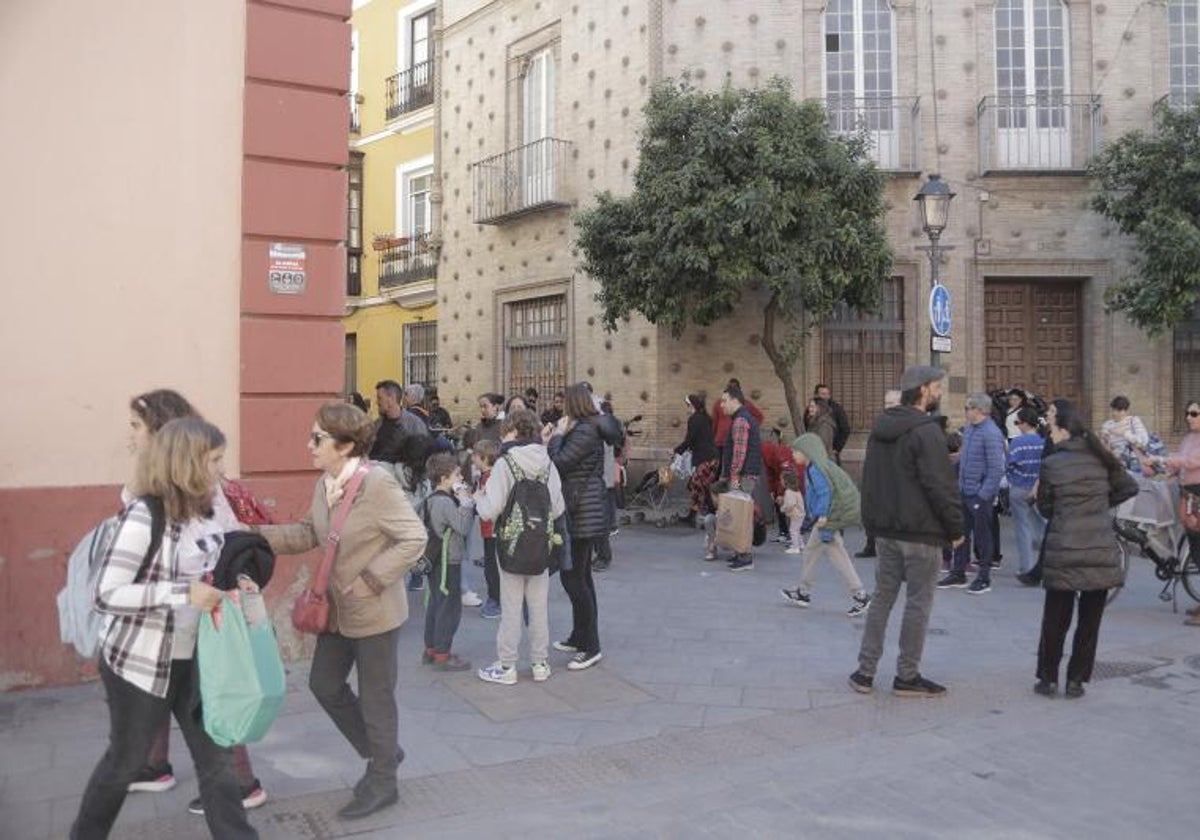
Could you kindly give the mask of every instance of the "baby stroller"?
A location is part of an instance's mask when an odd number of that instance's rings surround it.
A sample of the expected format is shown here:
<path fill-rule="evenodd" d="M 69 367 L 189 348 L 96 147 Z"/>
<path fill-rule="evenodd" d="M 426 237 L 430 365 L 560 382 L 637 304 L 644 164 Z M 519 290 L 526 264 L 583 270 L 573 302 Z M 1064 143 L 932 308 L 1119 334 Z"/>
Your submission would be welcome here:
<path fill-rule="evenodd" d="M 626 504 L 627 508 L 641 509 L 635 516 L 640 520 L 652 519 L 658 527 L 665 527 L 672 511 L 669 500 L 671 489 L 676 482 L 686 478 L 688 465 L 677 455 L 671 464 L 647 471 L 637 485 Z"/>

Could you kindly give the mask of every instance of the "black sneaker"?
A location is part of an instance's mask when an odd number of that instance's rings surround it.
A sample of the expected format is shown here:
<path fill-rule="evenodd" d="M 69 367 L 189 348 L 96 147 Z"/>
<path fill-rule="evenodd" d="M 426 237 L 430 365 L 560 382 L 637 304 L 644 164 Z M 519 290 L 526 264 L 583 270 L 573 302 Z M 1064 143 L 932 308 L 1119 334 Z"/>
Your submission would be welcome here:
<path fill-rule="evenodd" d="M 990 568 L 996 569 L 1001 568 L 1002 564 L 1002 555 L 998 555 L 990 560 Z"/>
<path fill-rule="evenodd" d="M 946 691 L 945 687 L 925 678 L 918 674 L 913 680 L 904 680 L 898 676 L 894 678 L 893 687 L 893 695 L 904 697 L 932 697 L 944 695 Z"/>
<path fill-rule="evenodd" d="M 594 561 L 592 565 L 592 569 L 594 572 L 601 573 L 608 571 L 611 565 L 611 561 Z"/>
<path fill-rule="evenodd" d="M 991 591 L 991 587 L 990 580 L 986 580 L 977 576 L 967 588 L 968 593 L 977 595 L 986 593 Z"/>
<path fill-rule="evenodd" d="M 241 790 L 243 807 L 248 810 L 260 807 L 267 801 L 267 795 L 257 778 L 248 786 Z M 195 815 L 204 815 L 204 808 L 201 798 L 197 797 L 188 804 L 188 812 Z"/>
<path fill-rule="evenodd" d="M 784 588 L 780 590 L 781 595 L 791 604 L 798 607 L 807 608 L 811 603 L 811 596 L 803 592 L 799 589 L 790 589 Z"/>
<path fill-rule="evenodd" d="M 170 790 L 176 786 L 177 782 L 173 774 L 173 770 L 169 762 L 153 766 L 148 765 L 143 767 L 129 784 L 127 788 L 127 792 L 164 792 Z"/>
<path fill-rule="evenodd" d="M 1046 680 L 1039 679 L 1034 686 L 1034 690 L 1037 694 L 1048 697 L 1056 697 L 1058 688 L 1057 683 Z"/>
<path fill-rule="evenodd" d="M 847 612 L 847 616 L 853 618 L 859 617 L 863 615 L 868 611 L 871 600 L 871 595 L 864 593 L 860 595 L 853 596 L 851 605 Z"/>
<path fill-rule="evenodd" d="M 958 571 L 950 571 L 942 578 L 937 583 L 937 588 L 941 589 L 950 588 L 967 588 L 966 572 Z"/>
<path fill-rule="evenodd" d="M 856 692 L 863 694 L 869 694 L 873 692 L 873 677 L 865 675 L 860 671 L 856 670 L 848 679 L 849 686 Z"/>
<path fill-rule="evenodd" d="M 753 570 L 754 566 L 754 562 L 752 556 L 748 555 L 738 555 L 727 562 L 727 569 L 731 571 L 746 571 Z"/>
<path fill-rule="evenodd" d="M 1064 693 L 1066 698 L 1075 699 L 1083 697 L 1085 693 L 1085 689 L 1082 682 L 1068 679 Z"/>
<path fill-rule="evenodd" d="M 859 551 L 854 554 L 854 557 L 858 559 L 865 559 L 876 558 L 877 556 L 876 551 L 869 551 L 865 548 Z"/>
<path fill-rule="evenodd" d="M 1027 573 L 1021 573 L 1016 576 L 1017 581 L 1021 583 L 1022 585 L 1030 587 L 1036 586 L 1041 582 L 1030 573 L 1026 572 Z"/>

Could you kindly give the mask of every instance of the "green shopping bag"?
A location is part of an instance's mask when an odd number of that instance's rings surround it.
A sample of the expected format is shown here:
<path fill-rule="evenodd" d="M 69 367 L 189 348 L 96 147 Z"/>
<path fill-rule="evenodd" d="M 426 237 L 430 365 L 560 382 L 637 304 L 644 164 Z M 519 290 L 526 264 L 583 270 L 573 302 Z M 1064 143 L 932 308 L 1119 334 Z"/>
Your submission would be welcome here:
<path fill-rule="evenodd" d="M 284 671 L 273 630 L 268 620 L 251 629 L 247 623 L 240 607 L 226 595 L 222 602 L 216 623 L 211 612 L 202 615 L 197 644 L 201 701 L 205 730 L 217 745 L 225 747 L 262 740 L 282 708 L 286 688 Z"/>

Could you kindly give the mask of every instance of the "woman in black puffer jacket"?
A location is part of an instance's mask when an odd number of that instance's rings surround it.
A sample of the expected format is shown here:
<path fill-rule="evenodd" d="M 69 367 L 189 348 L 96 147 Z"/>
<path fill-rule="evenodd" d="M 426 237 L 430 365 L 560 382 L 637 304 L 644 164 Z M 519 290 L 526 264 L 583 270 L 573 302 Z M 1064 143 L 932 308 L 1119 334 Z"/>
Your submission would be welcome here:
<path fill-rule="evenodd" d="M 566 507 L 571 544 L 572 569 L 561 571 L 560 579 L 573 607 L 573 631 L 566 641 L 554 643 L 555 649 L 575 653 L 567 668 L 579 671 L 594 664 L 601 658 L 598 630 L 597 602 L 592 573 L 592 556 L 600 540 L 607 539 L 611 526 L 610 508 L 604 478 L 604 445 L 597 421 L 598 412 L 590 393 L 583 384 L 569 386 L 565 393 L 564 414 L 555 427 L 547 427 L 543 433 L 551 458 L 560 476 Z"/>
<path fill-rule="evenodd" d="M 1122 574 L 1112 529 L 1112 508 L 1137 494 L 1137 484 L 1107 448 L 1088 431 L 1078 411 L 1068 403 L 1058 403 L 1050 424 L 1055 450 L 1042 461 L 1037 493 L 1037 508 L 1048 521 L 1042 552 L 1043 582 L 1046 593 L 1038 655 L 1036 693 L 1055 696 L 1064 644 L 1078 597 L 1078 618 L 1067 672 L 1066 697 L 1080 698 L 1093 670 L 1100 624 L 1109 589 L 1122 583 Z"/>

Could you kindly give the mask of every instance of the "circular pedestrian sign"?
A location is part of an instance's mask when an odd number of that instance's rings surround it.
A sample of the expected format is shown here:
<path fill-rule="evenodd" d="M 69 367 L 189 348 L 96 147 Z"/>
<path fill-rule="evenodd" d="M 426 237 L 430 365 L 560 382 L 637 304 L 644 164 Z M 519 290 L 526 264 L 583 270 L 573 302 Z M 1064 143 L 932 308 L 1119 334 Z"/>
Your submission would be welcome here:
<path fill-rule="evenodd" d="M 937 336 L 949 336 L 951 332 L 952 320 L 952 304 L 950 290 L 943 285 L 937 284 L 932 288 L 929 300 L 929 311 L 932 330 Z"/>

